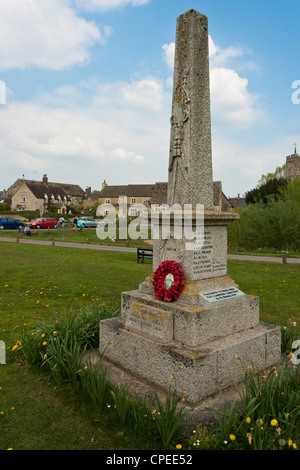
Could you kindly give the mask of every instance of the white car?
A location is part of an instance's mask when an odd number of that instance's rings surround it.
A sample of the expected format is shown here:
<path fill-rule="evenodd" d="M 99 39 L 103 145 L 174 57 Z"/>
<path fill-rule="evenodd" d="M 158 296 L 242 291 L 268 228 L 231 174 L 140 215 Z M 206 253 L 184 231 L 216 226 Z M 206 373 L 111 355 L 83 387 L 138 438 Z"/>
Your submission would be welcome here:
<path fill-rule="evenodd" d="M 90 217 L 80 217 L 79 216 L 78 221 L 80 220 L 82 223 L 83 228 L 87 227 L 90 228 L 90 227 L 95 228 L 97 227 L 97 223 L 96 220 Z"/>

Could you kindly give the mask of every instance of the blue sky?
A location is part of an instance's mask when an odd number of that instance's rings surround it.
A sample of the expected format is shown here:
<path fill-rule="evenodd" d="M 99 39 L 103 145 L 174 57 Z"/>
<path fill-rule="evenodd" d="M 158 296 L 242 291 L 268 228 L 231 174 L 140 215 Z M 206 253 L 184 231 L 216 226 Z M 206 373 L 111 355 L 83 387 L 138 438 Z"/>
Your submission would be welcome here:
<path fill-rule="evenodd" d="M 175 32 L 177 17 L 191 7 L 208 17 L 210 41 L 211 95 L 213 166 L 213 179 L 222 181 L 224 194 L 233 197 L 255 187 L 261 175 L 273 171 L 285 162 L 285 157 L 294 152 L 294 142 L 300 149 L 299 102 L 300 95 L 299 44 L 298 36 L 300 12 L 299 0 L 100 0 L 0 0 L 0 190 L 7 188 L 19 177 L 40 180 L 45 172 L 51 181 L 77 184 L 99 190 L 104 179 L 110 184 L 151 183 L 167 180 Z"/>

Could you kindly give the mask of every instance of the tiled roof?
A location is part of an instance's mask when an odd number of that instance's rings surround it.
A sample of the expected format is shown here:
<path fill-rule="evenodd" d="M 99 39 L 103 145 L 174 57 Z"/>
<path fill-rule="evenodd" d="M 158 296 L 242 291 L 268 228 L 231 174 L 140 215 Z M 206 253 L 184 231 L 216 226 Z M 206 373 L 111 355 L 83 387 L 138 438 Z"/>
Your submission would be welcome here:
<path fill-rule="evenodd" d="M 45 183 L 37 181 L 28 180 L 24 180 L 24 181 L 34 195 L 39 199 L 43 199 L 45 194 L 49 196 L 53 195 L 56 200 L 58 196 L 64 197 L 65 196 L 84 197 L 85 193 L 79 185 L 68 184 L 60 183 L 53 183 L 51 182 Z"/>
<path fill-rule="evenodd" d="M 153 184 L 131 184 L 129 185 L 111 185 L 113 186 L 108 185 L 99 193 L 98 198 L 117 198 L 121 196 L 134 197 L 150 197 L 154 186 Z"/>

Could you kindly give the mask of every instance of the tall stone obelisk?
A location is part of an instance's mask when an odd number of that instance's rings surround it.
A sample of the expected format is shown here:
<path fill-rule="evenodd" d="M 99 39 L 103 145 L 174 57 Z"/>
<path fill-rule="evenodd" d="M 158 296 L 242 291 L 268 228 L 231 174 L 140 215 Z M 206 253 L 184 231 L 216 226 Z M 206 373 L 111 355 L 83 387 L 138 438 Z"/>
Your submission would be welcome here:
<path fill-rule="evenodd" d="M 177 19 L 172 109 L 168 188 L 168 206 L 175 204 L 192 204 L 194 208 L 196 204 L 203 204 L 205 209 L 213 209 L 213 189 L 212 166 L 211 131 L 210 98 L 209 64 L 208 25 L 207 17 L 193 10 L 189 10 Z"/>
<path fill-rule="evenodd" d="M 187 392 L 189 402 L 195 404 L 241 380 L 244 376 L 246 366 L 252 363 L 257 370 L 264 370 L 280 361 L 280 327 L 259 323 L 259 298 L 241 292 L 227 273 L 227 227 L 235 218 L 234 214 L 214 210 L 213 196 L 212 167 L 207 18 L 194 10 L 189 10 L 177 19 L 176 45 L 169 164 L 168 202 L 170 206 L 187 204 L 192 206 L 192 222 L 197 231 L 197 205 L 204 205 L 202 212 L 204 224 L 198 240 L 193 249 L 187 248 L 187 237 L 176 238 L 175 212 L 169 238 L 160 237 L 153 241 L 153 274 L 143 281 L 137 290 L 122 293 L 122 304 L 121 317 L 100 321 L 100 353 L 104 353 L 110 364 L 151 386 L 168 391 L 171 377 L 175 373 L 177 390 Z M 178 266 L 184 274 L 185 281 L 184 288 L 175 301 L 161 300 L 153 280 L 158 271 L 161 275 L 160 292 L 175 292 L 178 286 L 179 276 L 173 271 L 172 288 L 165 282 L 169 273 L 165 269 L 165 263 Z M 157 225 L 161 228 L 163 221 L 158 219 Z"/>

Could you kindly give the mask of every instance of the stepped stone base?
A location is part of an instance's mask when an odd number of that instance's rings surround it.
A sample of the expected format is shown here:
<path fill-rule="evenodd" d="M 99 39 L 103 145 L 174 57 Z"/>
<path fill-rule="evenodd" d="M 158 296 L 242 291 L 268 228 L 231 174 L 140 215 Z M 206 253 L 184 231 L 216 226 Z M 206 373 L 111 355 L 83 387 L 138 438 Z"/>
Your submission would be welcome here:
<path fill-rule="evenodd" d="M 264 371 L 280 362 L 281 354 L 281 327 L 259 322 L 259 298 L 247 295 L 240 291 L 235 283 L 227 274 L 213 279 L 187 281 L 182 294 L 179 299 L 173 302 L 159 301 L 155 299 L 151 275 L 136 290 L 122 293 L 122 302 L 121 317 L 100 321 L 100 353 L 105 355 L 106 360 L 135 377 L 164 392 L 168 391 L 171 377 L 176 376 L 176 389 L 180 395 L 184 390 L 187 394 L 187 402 L 193 406 L 222 390 L 230 388 L 234 382 L 239 383 L 243 380 L 247 366 L 253 365 L 255 371 Z"/>
<path fill-rule="evenodd" d="M 259 301 L 258 297 L 244 295 L 243 299 L 230 302 L 230 303 L 213 307 L 175 302 L 170 303 L 157 301 L 153 296 L 136 291 L 122 293 L 122 317 L 125 329 L 157 341 L 161 343 L 168 343 L 174 341 L 183 346 L 195 347 L 212 340 L 224 337 L 232 333 L 257 326 L 259 322 Z"/>
<path fill-rule="evenodd" d="M 200 403 L 203 399 L 231 386 L 233 381 L 240 382 L 243 378 L 246 367 L 252 364 L 256 371 L 264 370 L 280 362 L 280 327 L 261 323 L 254 327 L 217 339 L 206 342 L 197 347 L 186 347 L 174 340 L 167 343 L 162 343 L 140 334 L 126 329 L 125 320 L 119 317 L 102 321 L 100 325 L 100 353 L 104 353 L 107 360 L 133 375 L 166 392 L 170 385 L 170 379 L 174 374 L 176 378 L 176 386 L 178 393 L 187 392 L 187 402 L 193 405 Z"/>

